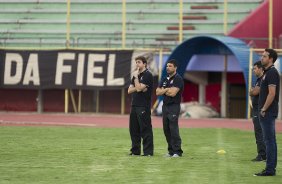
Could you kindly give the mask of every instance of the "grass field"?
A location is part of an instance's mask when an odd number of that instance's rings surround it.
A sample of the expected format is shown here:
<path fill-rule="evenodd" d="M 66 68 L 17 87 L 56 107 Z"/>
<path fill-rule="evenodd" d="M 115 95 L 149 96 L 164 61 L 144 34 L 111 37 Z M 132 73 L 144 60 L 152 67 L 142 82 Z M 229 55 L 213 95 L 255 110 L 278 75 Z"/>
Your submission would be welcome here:
<path fill-rule="evenodd" d="M 124 128 L 115 129 L 113 128 L 85 128 L 63 127 L 6 127 L 2 126 L 0 129 L 0 183 L 44 183 L 48 184 L 53 183 L 96 183 L 155 183 L 162 184 L 169 183 L 174 184 L 181 183 L 198 184 L 207 183 L 211 184 L 226 183 L 246 183 L 250 184 L 269 183 L 281 183 L 282 179 L 282 163 L 279 157 L 282 153 L 281 146 L 282 133 L 277 135 L 278 147 L 278 160 L 277 176 L 273 177 L 254 177 L 253 173 L 260 171 L 264 168 L 266 162 L 254 163 L 250 161 L 255 155 L 255 144 L 253 132 L 227 129 L 181 129 L 182 145 L 184 152 L 183 158 L 166 158 L 162 156 L 166 153 L 166 144 L 162 129 L 154 129 L 155 156 L 149 157 L 128 156 L 130 145 L 130 141 L 128 129 Z M 219 155 L 215 152 L 220 149 L 224 149 L 227 153 L 224 155 Z"/>

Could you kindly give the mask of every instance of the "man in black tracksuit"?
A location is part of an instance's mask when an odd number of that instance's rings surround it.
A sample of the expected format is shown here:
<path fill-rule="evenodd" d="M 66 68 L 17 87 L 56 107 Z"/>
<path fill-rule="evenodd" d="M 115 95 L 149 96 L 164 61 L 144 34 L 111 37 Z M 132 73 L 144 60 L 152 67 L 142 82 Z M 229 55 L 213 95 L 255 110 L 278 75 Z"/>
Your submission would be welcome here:
<path fill-rule="evenodd" d="M 132 99 L 130 117 L 129 127 L 132 145 L 130 151 L 131 151 L 130 155 L 141 155 L 141 137 L 143 144 L 143 156 L 153 156 L 154 153 L 153 136 L 151 120 L 151 99 L 153 83 L 153 77 L 150 71 L 146 68 L 147 64 L 146 57 L 140 56 L 135 58 L 137 69 L 133 74 L 133 78 L 132 79 L 131 84 L 128 89 L 128 94 L 132 94 Z"/>
<path fill-rule="evenodd" d="M 168 77 L 162 80 L 159 86 L 156 90 L 156 94 L 159 96 L 162 95 L 164 96 L 163 103 L 162 111 L 163 119 L 163 129 L 168 145 L 168 152 L 167 156 L 172 157 L 181 157 L 183 152 L 181 148 L 181 139 L 179 133 L 179 128 L 178 121 L 180 110 L 181 95 L 183 91 L 184 85 L 183 79 L 180 75 L 176 73 L 177 68 L 177 64 L 176 60 L 169 60 L 167 63 L 166 68 L 168 75 Z"/>
<path fill-rule="evenodd" d="M 263 68 L 261 62 L 262 61 L 258 61 L 254 64 L 253 71 L 257 78 L 256 82 L 254 87 L 251 88 L 249 93 L 252 98 L 252 118 L 254 126 L 255 137 L 257 146 L 257 156 L 251 161 L 261 161 L 266 160 L 266 149 L 263 137 L 262 127 L 261 127 L 259 119 L 259 112 L 258 104 L 260 88 L 261 81 L 263 74 Z"/>

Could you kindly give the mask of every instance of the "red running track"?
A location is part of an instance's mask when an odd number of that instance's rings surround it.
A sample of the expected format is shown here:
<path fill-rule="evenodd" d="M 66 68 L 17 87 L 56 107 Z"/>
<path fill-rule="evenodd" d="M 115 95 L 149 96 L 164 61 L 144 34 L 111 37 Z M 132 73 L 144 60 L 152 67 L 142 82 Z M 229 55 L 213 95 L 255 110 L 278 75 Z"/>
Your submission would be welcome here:
<path fill-rule="evenodd" d="M 33 113 L 24 113 L 0 112 L 0 126 L 69 126 L 92 127 L 117 128 L 127 128 L 128 126 L 129 116 L 127 115 L 99 114 L 56 114 L 54 113 L 50 114 L 45 113 L 41 114 Z M 180 128 L 227 128 L 245 130 L 253 131 L 253 125 L 251 120 L 243 119 L 232 119 L 214 118 L 212 119 L 180 119 L 179 124 Z M 161 117 L 152 116 L 152 123 L 154 128 L 162 128 L 162 121 Z M 276 127 L 276 132 L 282 132 L 282 120 L 277 120 Z"/>

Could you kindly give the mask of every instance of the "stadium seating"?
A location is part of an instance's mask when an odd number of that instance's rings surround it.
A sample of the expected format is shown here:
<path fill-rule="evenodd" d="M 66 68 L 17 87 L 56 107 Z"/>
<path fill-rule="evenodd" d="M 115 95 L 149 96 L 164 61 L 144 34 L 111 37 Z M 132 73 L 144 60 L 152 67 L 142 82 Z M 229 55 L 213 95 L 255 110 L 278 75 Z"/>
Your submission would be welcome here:
<path fill-rule="evenodd" d="M 66 47 L 67 17 L 67 5 L 66 0 L 0 0 L 0 47 Z M 126 7 L 126 48 L 174 48 L 178 43 L 179 21 L 179 0 L 127 0 Z M 75 47 L 100 48 L 121 48 L 122 42 L 122 0 L 71 0 L 70 33 L 70 46 Z M 198 35 L 223 35 L 223 0 L 183 0 L 183 35 L 185 39 Z M 264 0 L 228 0 L 228 31 L 260 4 Z"/>

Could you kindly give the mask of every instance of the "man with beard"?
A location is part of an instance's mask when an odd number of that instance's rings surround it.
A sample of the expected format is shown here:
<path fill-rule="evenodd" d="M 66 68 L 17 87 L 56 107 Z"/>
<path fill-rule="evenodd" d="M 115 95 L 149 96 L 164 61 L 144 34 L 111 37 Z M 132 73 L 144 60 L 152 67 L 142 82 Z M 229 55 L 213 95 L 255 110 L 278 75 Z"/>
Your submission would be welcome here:
<path fill-rule="evenodd" d="M 181 139 L 179 133 L 179 128 L 178 121 L 180 110 L 181 95 L 184 87 L 184 83 L 182 77 L 176 72 L 177 68 L 177 61 L 173 59 L 168 61 L 166 65 L 166 69 L 168 76 L 162 80 L 159 86 L 156 90 L 156 95 L 160 96 L 161 94 L 164 97 L 163 102 L 162 112 L 163 120 L 163 129 L 166 139 L 168 146 L 168 154 L 165 156 L 172 157 L 181 157 L 183 152 L 181 148 Z"/>
<path fill-rule="evenodd" d="M 263 68 L 261 62 L 262 61 L 257 61 L 255 64 L 254 62 L 253 71 L 257 78 L 255 85 L 250 91 L 249 93 L 252 98 L 252 119 L 254 127 L 254 130 L 257 148 L 257 156 L 251 161 L 257 162 L 266 160 L 265 143 L 264 144 L 262 129 L 259 120 L 259 111 L 258 104 L 260 88 L 261 81 L 263 74 Z"/>
<path fill-rule="evenodd" d="M 274 64 L 277 58 L 277 52 L 272 49 L 266 49 L 263 53 L 261 58 L 261 62 L 264 68 L 265 68 L 260 87 L 259 104 L 260 114 L 259 118 L 260 122 L 263 132 L 264 139 L 266 147 L 266 168 L 262 171 L 253 176 L 276 176 L 277 156 L 277 148 L 275 126 L 275 120 L 278 114 L 278 107 L 280 84 L 280 76 L 277 70 L 274 66 Z"/>

